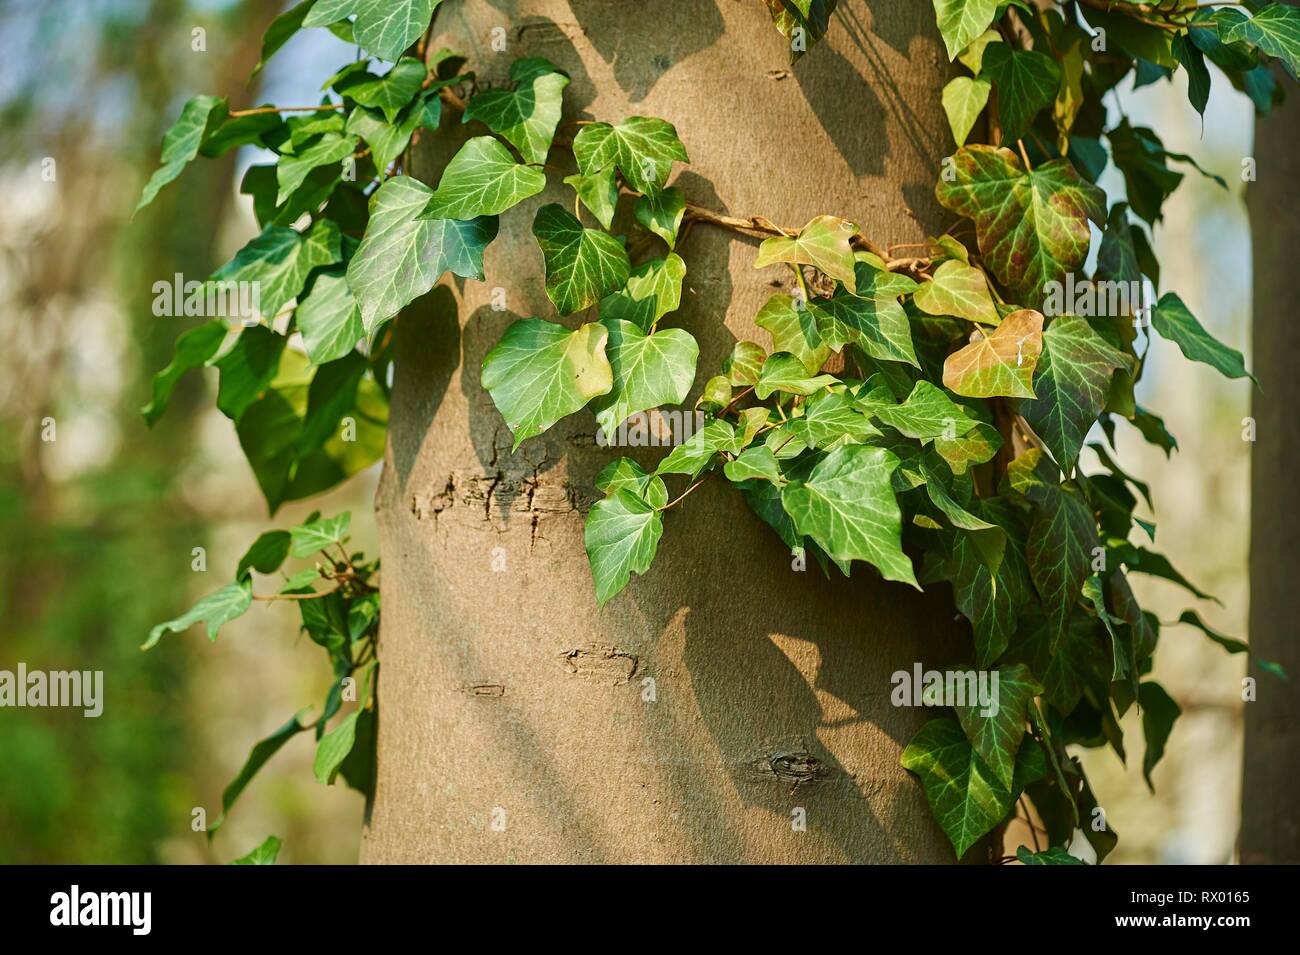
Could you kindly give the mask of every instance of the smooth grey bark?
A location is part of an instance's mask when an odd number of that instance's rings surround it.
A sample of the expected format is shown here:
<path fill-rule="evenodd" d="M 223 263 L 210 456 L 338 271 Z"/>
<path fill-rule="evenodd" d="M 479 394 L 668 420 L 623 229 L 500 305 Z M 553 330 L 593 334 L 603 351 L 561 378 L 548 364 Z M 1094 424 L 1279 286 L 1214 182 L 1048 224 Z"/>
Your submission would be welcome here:
<path fill-rule="evenodd" d="M 1300 641 L 1296 640 L 1300 606 L 1295 567 L 1300 528 L 1294 493 L 1300 468 L 1300 428 L 1296 425 L 1300 402 L 1300 328 L 1295 319 L 1296 283 L 1296 249 L 1300 247 L 1300 219 L 1295 214 L 1295 184 L 1300 181 L 1300 108 L 1291 85 L 1285 107 L 1258 121 L 1254 154 L 1258 180 L 1247 187 L 1254 262 L 1252 364 L 1263 389 L 1252 391 L 1256 438 L 1252 453 L 1249 642 L 1253 658 L 1282 663 L 1293 682 L 1286 684 L 1252 664 L 1248 673 L 1256 680 L 1257 700 L 1245 704 L 1243 800 L 1239 852 L 1242 863 L 1300 864 L 1300 803 L 1294 786 L 1300 771 L 1300 696 L 1293 685 L 1300 671 Z"/>
<path fill-rule="evenodd" d="M 792 570 L 792 557 L 723 478 L 709 481 L 670 514 L 654 568 L 598 611 L 581 538 L 594 478 L 617 451 L 596 447 L 594 417 L 585 411 L 511 453 L 511 436 L 478 380 L 482 358 L 510 323 L 524 316 L 556 317 L 544 291 L 541 256 L 529 227 L 543 202 L 573 203 L 560 181 L 572 159 L 555 149 L 550 160 L 564 165 L 545 194 L 507 213 L 486 261 L 487 283 L 450 281 L 400 316 L 388 454 L 377 501 L 384 565 L 381 704 L 377 794 L 361 857 L 368 862 L 943 862 L 953 857 L 917 782 L 898 766 L 901 749 L 929 714 L 890 705 L 891 673 L 969 656 L 969 631 L 957 623 L 948 590 L 922 595 L 859 567 L 851 580 Z M 675 179 L 690 201 L 732 214 L 761 214 L 794 229 L 820 213 L 844 214 L 880 242 L 915 242 L 944 227 L 932 194 L 947 136 L 939 95 L 947 69 L 930 4 L 911 0 L 842 0 L 827 38 L 794 67 L 762 3 L 695 0 L 653 4 L 623 0 L 469 0 L 442 4 L 435 43 L 464 51 L 483 82 L 501 83 L 516 56 L 544 55 L 570 74 L 565 120 L 652 115 L 673 121 L 693 160 Z M 752 268 L 758 241 L 698 224 L 678 248 L 689 267 L 681 311 L 670 319 L 699 338 L 701 385 L 740 337 L 771 344 L 752 319 L 771 292 L 791 287 L 790 270 Z M 445 138 L 418 151 L 417 175 L 432 180 L 466 129 L 456 117 L 444 123 Z M 492 310 L 493 289 L 504 289 L 506 311 Z M 807 831 L 797 831 L 797 809 L 806 811 Z M 509 48 L 491 49 L 496 27 Z"/>

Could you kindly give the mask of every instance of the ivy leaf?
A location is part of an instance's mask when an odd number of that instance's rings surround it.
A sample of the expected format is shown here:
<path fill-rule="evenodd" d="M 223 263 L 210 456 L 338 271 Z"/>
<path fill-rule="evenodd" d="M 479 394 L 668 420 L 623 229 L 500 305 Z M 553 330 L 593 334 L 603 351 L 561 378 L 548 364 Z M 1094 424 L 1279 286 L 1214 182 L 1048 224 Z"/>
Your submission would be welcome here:
<path fill-rule="evenodd" d="M 731 481 L 737 483 L 748 480 L 763 480 L 779 486 L 785 482 L 776 457 L 771 449 L 765 446 L 757 446 L 746 449 L 735 460 L 727 462 L 724 466 L 724 474 Z"/>
<path fill-rule="evenodd" d="M 540 164 L 545 163 L 561 114 L 563 92 L 571 80 L 547 61 L 516 60 L 511 69 L 511 78 L 517 84 L 514 90 L 485 90 L 473 96 L 463 117 L 464 122 L 477 119 L 515 146 L 527 163 Z"/>
<path fill-rule="evenodd" d="M 219 410 L 233 421 L 238 422 L 244 413 L 266 390 L 278 373 L 282 354 L 287 340 L 264 326 L 242 328 L 229 350 L 214 362 L 220 373 L 216 403 Z"/>
<path fill-rule="evenodd" d="M 938 387 L 925 379 L 916 383 L 907 399 L 901 404 L 868 405 L 870 412 L 881 421 L 908 437 L 927 443 L 941 436 L 958 437 L 970 431 L 977 422 L 962 406 L 954 402 Z"/>
<path fill-rule="evenodd" d="M 774 352 L 785 352 L 798 357 L 808 375 L 815 375 L 831 354 L 830 346 L 822 340 L 814 315 L 799 301 L 784 293 L 778 293 L 771 296 L 755 317 L 755 324 L 769 332 L 772 338 Z M 756 374 L 754 382 L 733 381 L 733 384 L 753 384 L 757 379 Z"/>
<path fill-rule="evenodd" d="M 1042 688 L 1034 678 L 1028 667 L 1022 664 L 999 666 L 994 672 L 998 675 L 994 712 L 986 714 L 978 703 L 953 706 L 960 724 L 975 753 L 991 771 L 995 779 L 1008 790 L 1012 787 L 1016 760 L 1025 732 L 1028 708 L 1033 698 L 1042 692 Z"/>
<path fill-rule="evenodd" d="M 1016 797 L 1010 787 L 1003 785 L 971 745 L 958 722 L 951 719 L 937 719 L 926 722 L 905 748 L 900 761 L 902 766 L 920 776 L 929 802 L 936 819 L 947 835 L 959 858 L 1007 815 Z M 1026 740 L 1022 748 L 1039 747 L 1036 742 Z"/>
<path fill-rule="evenodd" d="M 1195 110 L 1203 116 L 1208 102 L 1211 84 L 1211 78 L 1202 52 L 1189 37 L 1181 34 L 1172 37 L 1171 46 L 1173 54 L 1186 71 L 1188 78 L 1188 99 Z"/>
<path fill-rule="evenodd" d="M 150 204 L 162 188 L 177 178 L 187 165 L 196 157 L 207 134 L 223 122 L 227 114 L 227 101 L 223 98 L 201 94 L 187 101 L 178 120 L 164 133 L 161 156 L 161 166 L 154 172 L 144 188 L 132 216 Z"/>
<path fill-rule="evenodd" d="M 682 192 L 674 187 L 669 187 L 654 195 L 644 195 L 638 198 L 634 206 L 634 216 L 640 225 L 663 239 L 670 249 L 674 249 L 677 236 L 685 213 L 685 200 Z"/>
<path fill-rule="evenodd" d="M 648 473 L 633 459 L 621 456 L 605 467 L 597 478 L 595 484 L 596 489 L 607 496 L 611 495 L 620 490 L 628 490 L 640 497 L 653 507 L 662 508 L 668 501 L 666 486 L 662 478 L 657 475 Z"/>
<path fill-rule="evenodd" d="M 656 467 L 656 474 L 684 474 L 694 479 L 712 463 L 715 455 L 723 451 L 733 454 L 739 453 L 741 446 L 735 430 L 728 421 L 717 419 L 709 422 L 686 441 L 676 446 Z"/>
<path fill-rule="evenodd" d="M 347 282 L 345 268 L 336 266 L 316 274 L 295 313 L 295 323 L 302 336 L 308 356 L 315 365 L 333 361 L 351 353 L 364 334 L 363 322 L 353 294 Z"/>
<path fill-rule="evenodd" d="M 1085 262 L 1090 242 L 1089 218 L 1101 225 L 1105 218 L 1105 196 L 1101 189 L 1081 178 L 1067 159 L 1053 159 L 1026 173 L 1015 155 L 1007 149 L 975 145 L 959 149 L 938 185 L 935 193 L 941 205 L 975 222 L 979 246 L 991 271 L 1022 302 L 1042 301 L 1044 283 L 1063 280 L 1066 273 L 1078 271 Z"/>
<path fill-rule="evenodd" d="M 1018 533 L 1008 535 L 1002 558 L 995 568 L 990 568 L 974 537 L 967 534 L 955 534 L 950 549 L 946 554 L 926 554 L 935 572 L 927 575 L 933 579 L 945 579 L 951 583 L 957 608 L 971 624 L 975 639 L 977 666 L 987 667 L 1005 651 L 1017 627 L 1021 610 L 1032 597 L 1032 587 L 1022 543 Z M 1008 528 L 1017 528 L 1017 523 L 1006 502 L 996 499 L 985 499 L 977 503 L 979 514 Z"/>
<path fill-rule="evenodd" d="M 607 231 L 611 226 L 616 209 L 618 198 L 617 176 L 615 167 L 609 167 L 589 175 L 575 174 L 564 178 L 563 182 L 573 187 L 580 201 L 596 218 Z"/>
<path fill-rule="evenodd" d="M 1127 365 L 1126 357 L 1097 332 L 1085 318 L 1064 314 L 1054 319 L 1043 337 L 1044 349 L 1034 377 L 1033 389 L 1037 397 L 1020 403 L 1020 411 L 1066 472 L 1072 472 L 1086 436 L 1102 410 L 1114 371 Z"/>
<path fill-rule="evenodd" d="M 955 259 L 949 259 L 940 265 L 929 282 L 922 283 L 913 296 L 913 303 L 926 314 L 940 316 L 949 315 L 988 325 L 998 325 L 1001 319 L 992 301 L 984 274 L 978 269 Z"/>
<path fill-rule="evenodd" d="M 216 820 L 209 824 L 207 834 L 210 841 L 223 824 L 229 812 L 248 784 L 262 767 L 290 740 L 311 726 L 305 721 L 309 710 L 305 708 L 271 734 L 254 745 L 236 777 L 222 791 L 222 811 Z"/>
<path fill-rule="evenodd" d="M 1042 348 L 1043 315 L 1031 309 L 1022 309 L 1007 315 L 996 328 L 949 356 L 943 365 L 943 384 L 955 393 L 966 397 L 985 398 L 1000 396 L 1032 398 L 1036 395 L 1031 384 Z"/>
<path fill-rule="evenodd" d="M 844 288 L 838 288 L 831 298 L 815 298 L 808 303 L 808 310 L 814 317 L 823 342 L 837 352 L 850 343 L 856 343 L 872 357 L 885 361 L 902 361 L 919 368 L 906 313 L 894 296 L 887 293 L 879 293 L 869 296 L 852 294 Z"/>
<path fill-rule="evenodd" d="M 1228 378 L 1249 377 L 1258 384 L 1257 380 L 1246 368 L 1241 353 L 1219 342 L 1196 319 L 1177 294 L 1170 292 L 1163 295 L 1152 311 L 1151 322 L 1161 336 L 1177 345 L 1187 359 L 1208 364 Z"/>
<path fill-rule="evenodd" d="M 942 102 L 956 145 L 960 147 L 964 145 L 969 134 L 988 102 L 992 86 L 989 81 L 981 78 L 960 76 L 948 82 L 942 92 Z"/>
<path fill-rule="evenodd" d="M 276 167 L 278 188 L 276 204 L 281 206 L 301 186 L 312 170 L 323 166 L 336 165 L 352 155 L 357 147 L 357 138 L 350 136 L 324 136 L 319 142 L 297 154 L 283 156 Z"/>
<path fill-rule="evenodd" d="M 644 574 L 652 563 L 663 528 L 662 513 L 640 497 L 625 489 L 620 489 L 594 504 L 588 515 L 584 532 L 584 542 L 593 577 L 598 604 L 602 606 L 626 586 L 632 573 Z"/>
<path fill-rule="evenodd" d="M 603 325 L 587 323 L 574 332 L 556 323 L 530 318 L 514 322 L 484 359 L 481 380 L 513 433 L 515 450 L 525 440 L 542 433 L 562 418 L 579 410 L 594 397 L 608 393 L 613 385 L 612 369 L 605 350 L 609 332 Z"/>
<path fill-rule="evenodd" d="M 756 384 L 761 373 L 761 367 L 767 356 L 766 350 L 752 341 L 742 340 L 736 342 L 731 352 L 721 365 L 723 372 L 732 387 L 743 387 Z"/>
<path fill-rule="evenodd" d="M 1181 714 L 1181 709 L 1160 684 L 1149 680 L 1139 686 L 1138 699 L 1141 710 L 1143 731 L 1146 744 L 1143 762 L 1143 773 L 1150 790 L 1155 792 L 1150 774 L 1163 755 L 1174 723 Z M 1300 20 L 1296 27 L 1300 30 Z"/>
<path fill-rule="evenodd" d="M 949 61 L 953 60 L 968 46 L 985 32 L 993 22 L 998 6 L 998 0 L 933 0 L 937 25 L 946 46 Z"/>
<path fill-rule="evenodd" d="M 1222 38 L 1228 43 L 1243 42 L 1253 44 L 1268 55 L 1277 57 L 1283 61 L 1293 78 L 1300 74 L 1300 9 L 1281 3 L 1270 3 L 1250 18 L 1237 21 Z"/>
<path fill-rule="evenodd" d="M 368 52 L 386 60 L 395 61 L 428 29 L 433 13 L 441 0 L 319 0 L 303 21 L 305 27 L 329 26 L 351 16 L 355 16 L 353 27 L 354 41 Z"/>
<path fill-rule="evenodd" d="M 1038 852 L 1033 852 L 1023 845 L 1017 848 L 1016 856 L 1018 861 L 1027 866 L 1048 865 L 1087 865 L 1082 860 L 1070 855 L 1066 849 L 1060 846 L 1053 846 L 1046 850 Z"/>
<path fill-rule="evenodd" d="M 757 269 L 776 263 L 813 266 L 829 276 L 840 281 L 852 292 L 856 291 L 855 261 L 850 241 L 858 231 L 857 225 L 844 219 L 823 214 L 813 219 L 795 236 L 775 236 L 762 241 L 754 264 Z"/>
<path fill-rule="evenodd" d="M 142 650 L 152 649 L 167 632 L 181 633 L 197 622 L 205 622 L 209 640 L 214 642 L 221 626 L 245 613 L 252 604 L 252 586 L 250 577 L 242 577 L 234 582 L 206 596 L 182 615 L 152 628 L 148 640 L 141 646 Z"/>
<path fill-rule="evenodd" d="M 383 76 L 376 76 L 363 69 L 349 71 L 343 78 L 333 84 L 336 92 L 362 106 L 381 110 L 389 124 L 395 122 L 399 113 L 419 94 L 429 73 L 424 63 L 412 57 L 402 57 Z"/>
<path fill-rule="evenodd" d="M 229 865 L 275 865 L 282 843 L 278 837 L 270 835 L 260 844 L 248 853 L 230 862 Z"/>
<path fill-rule="evenodd" d="M 268 226 L 237 253 L 232 260 L 213 273 L 211 281 L 253 283 L 258 292 L 258 309 L 261 315 L 271 319 L 301 292 L 312 269 L 341 261 L 341 234 L 335 222 L 323 219 L 317 221 L 305 235 L 292 229 L 278 226 Z"/>
<path fill-rule="evenodd" d="M 694 338 L 682 328 L 665 329 L 648 335 L 638 325 L 628 321 L 601 319 L 609 334 L 605 350 L 612 372 L 612 388 L 593 404 L 598 423 L 606 435 L 612 435 L 623 421 L 640 412 L 663 405 L 676 405 L 684 401 L 694 380 L 699 348 Z"/>
<path fill-rule="evenodd" d="M 1053 103 L 1060 87 L 1061 71 L 1055 60 L 1044 52 L 1014 50 L 1005 43 L 989 45 L 984 52 L 981 75 L 992 79 L 998 91 L 997 107 L 1002 123 L 1003 141 L 1012 142 L 1024 137 L 1039 110 Z"/>
<path fill-rule="evenodd" d="M 612 236 L 601 231 L 583 228 L 578 219 L 557 204 L 548 204 L 541 208 L 534 219 L 533 232 L 542 250 L 545 263 L 547 293 L 561 315 L 568 315 L 594 304 L 624 286 L 628 281 L 631 269 L 627 254 L 622 244 Z"/>
<path fill-rule="evenodd" d="M 372 334 L 403 307 L 430 290 L 446 270 L 463 277 L 483 280 L 483 252 L 496 235 L 498 222 L 495 216 L 466 221 L 417 219 L 432 194 L 426 185 L 403 175 L 386 180 L 371 197 L 369 205 L 370 220 L 363 238 L 348 266 L 347 279 L 358 304 L 367 333 Z"/>
<path fill-rule="evenodd" d="M 491 136 L 473 137 L 465 143 L 444 169 L 438 188 L 430 197 L 427 206 L 420 215 L 420 219 L 454 219 L 465 220 L 487 215 L 495 215 L 542 191 L 547 183 L 543 170 L 516 163 L 505 146 Z"/>
<path fill-rule="evenodd" d="M 891 483 L 891 476 L 899 460 L 886 449 L 855 445 L 843 445 L 833 450 L 818 462 L 804 480 L 791 481 L 781 492 L 783 507 L 793 520 L 799 534 L 810 537 L 835 561 L 863 560 L 877 567 L 885 579 L 903 582 L 918 588 L 911 562 L 901 549 L 901 516 Z"/>
<path fill-rule="evenodd" d="M 247 550 L 237 565 L 236 578 L 243 577 L 246 570 L 252 569 L 262 574 L 270 574 L 279 569 L 288 556 L 291 537 L 289 531 L 273 530 L 262 533 Z"/>
<path fill-rule="evenodd" d="M 287 11 L 276 17 L 268 27 L 263 36 L 260 58 L 250 77 L 256 77 L 271 57 L 295 34 L 302 28 L 305 17 L 316 0 L 304 0 Z"/>
<path fill-rule="evenodd" d="M 388 122 L 379 113 L 359 107 L 352 109 L 347 118 L 346 132 L 361 138 L 369 145 L 377 169 L 384 173 L 407 147 L 416 128 L 421 126 L 437 130 L 441 113 L 441 100 L 435 94 L 424 96 L 409 107 L 392 123 Z"/>
<path fill-rule="evenodd" d="M 1044 686 L 1044 697 L 1062 714 L 1069 714 L 1078 705 L 1088 682 L 1108 661 L 1103 651 L 1105 636 L 1099 633 L 1100 624 L 1096 619 L 1081 613 L 1071 617 L 1064 633 L 1059 638 L 1054 635 L 1053 626 L 1040 611 L 1026 606 L 1006 659 L 1026 663 Z"/>
<path fill-rule="evenodd" d="M 673 252 L 666 257 L 648 260 L 635 268 L 622 289 L 601 299 L 599 313 L 602 320 L 620 320 L 630 322 L 647 331 L 651 329 L 663 315 L 676 310 L 680 306 L 681 288 L 686 271 L 685 262 Z"/>
<path fill-rule="evenodd" d="M 140 410 L 148 426 L 152 427 L 165 411 L 175 387 L 186 371 L 205 366 L 218 351 L 227 334 L 226 328 L 220 321 L 214 320 L 182 333 L 175 341 L 173 357 L 169 364 L 154 375 L 152 382 L 152 400 Z"/>
<path fill-rule="evenodd" d="M 755 387 L 755 393 L 760 400 L 765 400 L 774 392 L 778 391 L 788 394 L 808 396 L 838 381 L 834 376 L 825 374 L 812 376 L 807 372 L 804 363 L 792 354 L 778 352 L 768 357 L 762 367 L 760 377 Z"/>
<path fill-rule="evenodd" d="M 350 524 L 350 511 L 345 511 L 331 518 L 318 518 L 307 523 L 290 529 L 290 553 L 296 557 L 307 557 L 332 545 L 341 544 L 347 536 Z"/>
<path fill-rule="evenodd" d="M 689 158 L 672 124 L 661 119 L 633 116 L 616 126 L 605 123 L 592 123 L 581 128 L 574 141 L 573 150 L 581 172 L 588 175 L 610 166 L 616 166 L 630 186 L 638 192 L 648 195 L 656 194 L 664 187 L 674 161 L 689 162 Z"/>
<path fill-rule="evenodd" d="M 861 444 L 869 437 L 881 434 L 870 422 L 866 415 L 856 407 L 853 399 L 847 393 L 831 393 L 827 392 L 805 403 L 803 416 L 789 421 L 789 433 L 808 447 L 820 449 L 828 448 L 838 443 Z"/>
<path fill-rule="evenodd" d="M 1077 493 L 1063 487 L 1045 486 L 1035 503 L 1035 517 L 1029 533 L 1027 555 L 1032 580 L 1042 599 L 1052 630 L 1053 647 L 1064 637 L 1068 620 L 1081 594 L 1084 582 L 1090 576 L 1094 549 L 1099 546 L 1095 521 L 1089 508 Z"/>

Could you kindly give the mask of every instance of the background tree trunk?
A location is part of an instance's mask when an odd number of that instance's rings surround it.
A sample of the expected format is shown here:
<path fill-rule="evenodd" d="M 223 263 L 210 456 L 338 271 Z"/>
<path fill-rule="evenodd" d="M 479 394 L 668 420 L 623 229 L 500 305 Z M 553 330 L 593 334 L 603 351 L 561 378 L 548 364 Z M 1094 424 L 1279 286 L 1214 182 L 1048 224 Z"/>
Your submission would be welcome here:
<path fill-rule="evenodd" d="M 596 447 L 594 418 L 586 411 L 510 453 L 511 436 L 478 380 L 482 358 L 510 323 L 525 316 L 553 317 L 530 224 L 541 203 L 573 201 L 556 174 L 547 193 L 506 214 L 486 262 L 487 283 L 447 282 L 401 316 L 388 454 L 377 501 L 385 579 L 378 785 L 362 859 L 371 862 L 941 862 L 953 857 L 916 781 L 897 765 L 901 749 L 928 714 L 890 706 L 890 673 L 919 661 L 932 666 L 970 657 L 967 627 L 956 624 L 948 592 L 921 595 L 858 567 L 851 581 L 793 570 L 791 557 L 724 479 L 711 480 L 669 516 L 653 570 L 598 612 L 581 540 L 594 477 L 616 452 Z M 947 68 L 928 2 L 842 0 L 826 39 L 794 67 L 762 3 L 696 0 L 651 4 L 629 0 L 469 0 L 442 4 L 435 43 L 466 52 L 481 82 L 501 83 L 516 56 L 544 55 L 572 75 L 564 117 L 619 121 L 627 115 L 654 115 L 674 122 L 694 162 L 675 180 L 692 202 L 737 214 L 761 213 L 792 229 L 819 213 L 844 214 L 880 242 L 915 242 L 944 227 L 932 196 L 947 136 L 939 95 Z M 756 242 L 697 225 L 678 249 L 689 267 L 681 312 L 666 321 L 688 328 L 700 341 L 701 383 L 740 337 L 771 344 L 751 320 L 770 293 L 791 285 L 789 270 L 753 270 Z M 449 150 L 436 144 L 419 153 L 416 172 L 434 180 Z M 507 311 L 489 307 L 495 287 L 505 289 Z M 508 39 L 505 53 L 491 50 L 494 27 Z M 794 809 L 806 809 L 807 832 L 796 831 Z M 443 132 L 466 136 L 455 116 Z"/>
<path fill-rule="evenodd" d="M 1300 468 L 1300 431 L 1295 424 L 1300 401 L 1300 328 L 1295 319 L 1296 290 L 1295 251 L 1300 243 L 1300 219 L 1284 210 L 1295 208 L 1294 185 L 1300 178 L 1300 109 L 1291 87 L 1284 108 L 1257 122 L 1256 143 L 1257 181 L 1248 186 L 1247 199 L 1251 217 L 1254 272 L 1252 361 L 1263 390 L 1252 392 L 1257 435 L 1252 455 L 1249 641 L 1253 657 L 1277 661 L 1285 667 L 1292 682 L 1286 684 L 1252 664 L 1248 672 L 1257 682 L 1257 700 L 1245 704 L 1244 777 L 1240 858 L 1243 863 L 1300 864 L 1300 802 L 1295 795 L 1295 780 L 1300 768 L 1300 697 L 1293 682 L 1300 677 L 1297 624 L 1300 614 L 1295 567 L 1296 543 L 1300 538 L 1300 522 L 1295 501 L 1295 487 Z"/>

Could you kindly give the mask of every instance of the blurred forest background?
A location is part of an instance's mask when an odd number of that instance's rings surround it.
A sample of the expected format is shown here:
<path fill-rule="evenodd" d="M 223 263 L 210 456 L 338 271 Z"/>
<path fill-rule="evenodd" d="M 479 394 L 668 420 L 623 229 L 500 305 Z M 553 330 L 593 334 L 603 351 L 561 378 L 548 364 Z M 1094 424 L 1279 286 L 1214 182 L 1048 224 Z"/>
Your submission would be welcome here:
<path fill-rule="evenodd" d="M 280 862 L 352 862 L 359 845 L 362 803 L 352 790 L 315 784 L 307 735 L 290 742 L 248 790 L 212 845 L 190 828 L 191 810 L 201 805 L 215 819 L 222 789 L 241 765 L 251 744 L 324 695 L 330 675 L 319 651 L 297 636 L 297 613 L 284 605 L 258 606 L 209 645 L 198 628 L 146 655 L 137 650 L 150 628 L 226 582 L 243 550 L 268 523 L 264 504 L 228 422 L 211 403 L 212 378 L 188 377 L 153 432 L 139 416 L 153 372 L 167 363 L 175 336 L 194 322 L 152 314 L 154 281 L 207 276 L 256 232 L 249 200 L 237 191 L 252 151 L 197 162 L 134 223 L 128 220 L 141 186 L 156 165 L 161 134 L 194 92 L 216 92 L 237 105 L 316 102 L 319 81 L 354 53 L 322 29 L 300 33 L 250 86 L 263 28 L 280 10 L 272 0 L 0 0 L 0 174 L 5 184 L 0 230 L 0 498 L 0 668 L 103 669 L 107 710 L 99 720 L 61 709 L 0 711 L 0 863 L 227 862 L 274 834 L 284 841 Z M 1225 863 L 1233 858 L 1240 800 L 1242 656 L 1229 657 L 1194 630 L 1166 626 L 1155 675 L 1184 708 L 1150 795 L 1140 775 L 1140 728 L 1131 712 L 1124 727 L 1132 746 L 1127 770 L 1109 749 L 1084 757 L 1097 794 L 1121 840 L 1111 862 Z M 1210 625 L 1246 639 L 1249 447 L 1240 434 L 1251 401 L 1247 386 L 1181 359 L 1174 345 L 1156 341 L 1138 401 L 1163 416 L 1183 449 L 1170 459 L 1120 428 L 1120 463 L 1152 485 L 1161 545 L 1187 576 L 1225 602 L 1200 608 Z M 1239 164 L 1251 151 L 1253 116 L 1248 101 L 1218 77 L 1203 124 L 1188 106 L 1180 80 L 1122 92 L 1117 103 L 1134 121 L 1157 129 L 1170 150 L 1190 153 L 1230 183 L 1227 191 L 1192 173 L 1170 202 L 1155 240 L 1166 280 L 1218 338 L 1250 356 L 1250 249 Z M 312 509 L 353 510 L 357 546 L 375 549 L 370 506 L 376 474 L 371 471 L 325 501 L 283 508 L 273 526 L 287 527 Z M 1142 577 L 1138 598 L 1170 623 L 1184 605 L 1172 585 Z M 191 571 L 192 549 L 206 548 L 208 572 Z M 41 421 L 56 421 L 57 441 L 41 441 Z M 53 183 L 41 177 L 45 158 L 56 161 Z M 192 50 L 195 28 L 204 30 L 205 52 Z M 1211 257 L 1224 266 L 1212 272 L 1197 265 Z"/>

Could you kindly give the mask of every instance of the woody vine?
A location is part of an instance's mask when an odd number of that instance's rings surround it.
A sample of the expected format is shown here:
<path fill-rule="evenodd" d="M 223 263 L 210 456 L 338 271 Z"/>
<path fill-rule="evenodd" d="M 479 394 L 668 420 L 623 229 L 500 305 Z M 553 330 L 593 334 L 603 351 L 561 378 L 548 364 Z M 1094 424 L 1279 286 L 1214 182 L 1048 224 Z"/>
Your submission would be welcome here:
<path fill-rule="evenodd" d="M 612 452 L 585 524 L 595 601 L 606 603 L 651 567 L 664 528 L 702 480 L 728 481 L 794 553 L 811 555 L 827 574 L 872 574 L 952 600 L 970 625 L 972 666 L 998 672 L 1001 706 L 985 717 L 973 701 L 925 724 L 903 752 L 959 858 L 1020 813 L 1033 835 L 1015 854 L 1026 863 L 1075 864 L 1067 848 L 1081 832 L 1100 862 L 1117 842 L 1069 746 L 1124 748 L 1118 720 L 1133 706 L 1141 710 L 1148 784 L 1180 708 L 1149 674 L 1162 623 L 1135 600 L 1129 574 L 1161 576 L 1209 600 L 1154 549 L 1155 525 L 1133 513 L 1151 490 L 1112 460 L 1115 428 L 1130 426 L 1169 455 L 1178 445 L 1159 417 L 1134 401 L 1152 333 L 1176 343 L 1185 356 L 1233 379 L 1250 377 L 1241 355 L 1212 337 L 1173 290 L 1102 314 L 1047 304 L 1064 282 L 1084 287 L 1161 285 L 1148 233 L 1185 174 L 1204 174 L 1191 157 L 1166 151 L 1156 131 L 1131 124 L 1112 91 L 1130 76 L 1140 86 L 1186 71 L 1190 107 L 1204 113 L 1214 65 L 1264 116 L 1282 97 L 1273 60 L 1294 79 L 1300 64 L 1300 10 L 1283 4 L 1070 0 L 1042 10 L 1022 0 L 932 0 L 947 56 L 962 67 L 941 94 L 956 149 L 937 172 L 936 197 L 959 223 L 921 246 L 892 245 L 833 209 L 803 225 L 701 207 L 670 182 L 689 157 L 690 132 L 653 117 L 566 118 L 564 71 L 541 57 L 516 60 L 507 87 L 482 88 L 463 56 L 430 44 L 438 0 L 305 0 L 268 28 L 258 69 L 297 31 L 320 26 L 357 47 L 357 57 L 328 78 L 321 104 L 233 109 L 220 97 L 195 96 L 163 139 L 162 164 L 144 189 L 142 209 L 195 158 L 255 144 L 276 155 L 243 178 L 261 229 L 210 281 L 258 283 L 262 321 L 248 327 L 212 320 L 178 336 L 173 362 L 157 374 L 145 418 L 152 425 L 187 370 L 218 369 L 217 407 L 231 420 L 270 509 L 332 488 L 383 456 L 393 326 L 401 311 L 448 274 L 484 282 L 483 257 L 504 213 L 546 188 L 551 170 L 568 168 L 573 205 L 545 204 L 532 221 L 556 317 L 528 317 L 511 325 L 484 360 L 481 379 L 518 445 L 588 407 L 606 435 L 647 410 L 682 405 L 701 379 L 704 426 L 648 470 Z M 233 582 L 154 630 L 145 646 L 202 621 L 211 637 L 258 601 L 293 600 L 307 635 L 326 650 L 335 680 L 315 720 L 302 711 L 257 746 L 222 798 L 222 821 L 255 773 L 291 737 L 314 732 L 316 778 L 372 793 L 378 709 L 379 562 L 348 550 L 349 514 L 264 533 L 238 564 Z M 673 325 L 688 264 L 677 248 L 690 228 L 721 228 L 761 238 L 755 268 L 791 270 L 797 290 L 771 296 L 755 318 L 771 344 L 740 340 L 720 368 L 701 369 L 691 330 Z M 834 0 L 764 0 L 796 59 L 833 27 Z M 473 130 L 431 188 L 408 175 L 410 147 L 456 119 Z M 1188 610 L 1179 618 L 1233 653 L 1247 650 Z M 1125 198 L 1110 198 L 1095 183 L 1108 164 L 1123 174 Z M 632 209 L 634 235 L 612 232 L 618 208 Z M 1094 225 L 1101 232 L 1095 268 L 1086 275 Z M 254 592 L 254 573 L 281 580 L 267 592 Z M 1100 468 L 1084 473 L 1085 444 Z M 1009 861 L 994 837 L 991 861 Z"/>

